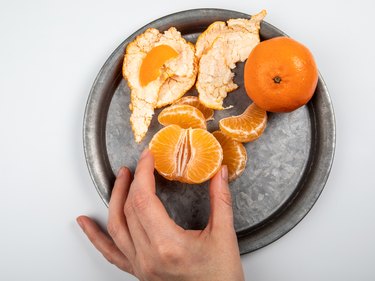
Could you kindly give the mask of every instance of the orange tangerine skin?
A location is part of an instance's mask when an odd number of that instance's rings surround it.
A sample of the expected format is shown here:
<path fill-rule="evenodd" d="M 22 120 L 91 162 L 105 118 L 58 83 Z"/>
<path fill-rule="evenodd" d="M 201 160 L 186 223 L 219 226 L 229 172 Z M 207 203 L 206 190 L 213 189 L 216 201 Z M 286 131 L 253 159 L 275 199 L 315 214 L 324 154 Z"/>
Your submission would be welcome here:
<path fill-rule="evenodd" d="M 158 45 L 151 49 L 151 51 L 147 53 L 146 57 L 143 60 L 140 68 L 140 72 L 139 77 L 141 86 L 144 87 L 149 83 L 153 81 L 159 77 L 161 68 L 165 63 L 167 61 L 178 56 L 178 52 L 171 47 L 167 45 Z"/>
<path fill-rule="evenodd" d="M 275 112 L 289 112 L 294 110 L 307 103 L 313 95 L 318 82 L 318 70 L 314 59 L 309 49 L 297 41 L 287 37 L 277 37 L 260 42 L 251 52 L 245 64 L 244 75 L 244 81 L 246 92 L 253 102 L 266 111 Z"/>

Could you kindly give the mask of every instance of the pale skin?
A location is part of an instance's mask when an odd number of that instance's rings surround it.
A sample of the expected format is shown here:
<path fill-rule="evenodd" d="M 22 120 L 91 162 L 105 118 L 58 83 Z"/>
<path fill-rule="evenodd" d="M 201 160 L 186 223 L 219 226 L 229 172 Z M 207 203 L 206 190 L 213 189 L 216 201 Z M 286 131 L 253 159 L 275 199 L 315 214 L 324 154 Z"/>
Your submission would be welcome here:
<path fill-rule="evenodd" d="M 108 224 L 107 226 L 108 234 L 104 233 L 92 219 L 86 216 L 78 216 L 77 221 L 91 242 L 96 248 L 108 261 L 123 270 L 135 276 L 142 281 L 229 281 L 243 281 L 244 277 L 235 230 L 233 224 L 233 216 L 231 196 L 228 184 L 228 173 L 225 165 L 211 180 L 209 187 L 210 201 L 210 216 L 206 228 L 202 230 L 186 230 L 177 225 L 169 216 L 155 192 L 154 161 L 151 152 L 146 149 L 141 155 L 133 180 L 130 170 L 123 166 L 119 171 L 113 189 L 109 206 Z"/>

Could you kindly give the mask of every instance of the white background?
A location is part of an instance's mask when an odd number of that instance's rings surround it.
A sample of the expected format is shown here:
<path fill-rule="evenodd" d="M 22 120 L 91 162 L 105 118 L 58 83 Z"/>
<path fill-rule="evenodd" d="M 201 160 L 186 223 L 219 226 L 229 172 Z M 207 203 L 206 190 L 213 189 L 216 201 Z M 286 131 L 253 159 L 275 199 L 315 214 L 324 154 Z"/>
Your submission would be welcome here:
<path fill-rule="evenodd" d="M 230 9 L 252 14 L 264 8 L 268 11 L 266 20 L 309 47 L 328 86 L 335 110 L 337 126 L 337 146 L 334 164 L 328 181 L 321 197 L 306 218 L 284 237 L 267 247 L 242 257 L 246 280 L 266 281 L 321 280 L 352 280 L 375 281 L 375 164 L 375 81 L 374 0 L 328 1 L 246 1 L 234 0 L 198 1 L 113 1 L 10 1 L 0 0 L 0 209 L 0 280 L 136 280 L 106 262 L 88 242 L 75 222 L 75 217 L 81 214 L 91 215 L 105 225 L 107 210 L 95 190 L 86 167 L 82 144 L 82 123 L 86 100 L 91 86 L 100 68 L 111 53 L 123 40 L 143 25 L 162 16 L 182 10 L 206 7 Z"/>

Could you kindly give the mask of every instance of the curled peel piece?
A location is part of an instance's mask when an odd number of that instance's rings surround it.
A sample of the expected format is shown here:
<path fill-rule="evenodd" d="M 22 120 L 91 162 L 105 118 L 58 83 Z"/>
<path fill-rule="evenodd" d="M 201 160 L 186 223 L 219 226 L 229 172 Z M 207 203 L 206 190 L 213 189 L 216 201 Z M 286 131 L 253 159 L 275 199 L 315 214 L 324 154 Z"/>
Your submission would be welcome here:
<path fill-rule="evenodd" d="M 242 62 L 246 60 L 252 50 L 260 41 L 259 35 L 260 23 L 267 13 L 264 10 L 248 19 L 229 19 L 226 24 L 222 22 L 215 22 L 209 26 L 207 30 L 201 34 L 197 41 L 196 48 L 196 55 L 199 59 L 198 72 L 196 86 L 199 93 L 199 100 L 206 106 L 213 109 L 224 109 L 223 102 L 228 93 L 234 90 L 238 87 L 233 80 L 234 74 L 232 70 L 236 65 L 237 62 Z"/>
<path fill-rule="evenodd" d="M 175 28 L 171 27 L 162 34 L 156 29 L 150 28 L 135 38 L 135 40 L 128 44 L 124 58 L 123 69 L 123 75 L 126 80 L 131 91 L 131 103 L 129 107 L 132 112 L 130 119 L 134 136 L 137 143 L 141 142 L 147 132 L 154 113 L 154 109 L 171 103 L 178 99 L 190 89 L 194 84 L 196 78 L 197 68 L 197 63 L 195 55 L 195 49 L 193 45 L 187 42 Z"/>

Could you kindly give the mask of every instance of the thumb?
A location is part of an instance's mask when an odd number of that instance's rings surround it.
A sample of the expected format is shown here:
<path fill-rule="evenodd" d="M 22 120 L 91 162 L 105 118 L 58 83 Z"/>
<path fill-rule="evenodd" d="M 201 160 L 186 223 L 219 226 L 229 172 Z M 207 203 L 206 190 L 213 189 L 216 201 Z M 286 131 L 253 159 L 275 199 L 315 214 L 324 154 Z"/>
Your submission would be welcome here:
<path fill-rule="evenodd" d="M 209 186 L 210 204 L 210 216 L 208 226 L 211 230 L 218 229 L 223 229 L 228 230 L 228 228 L 234 229 L 233 223 L 233 219 L 232 200 L 230 191 L 228 183 L 228 172 L 227 167 L 225 164 L 218 173 L 212 178 Z"/>

